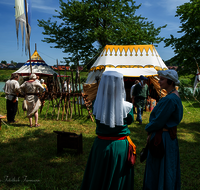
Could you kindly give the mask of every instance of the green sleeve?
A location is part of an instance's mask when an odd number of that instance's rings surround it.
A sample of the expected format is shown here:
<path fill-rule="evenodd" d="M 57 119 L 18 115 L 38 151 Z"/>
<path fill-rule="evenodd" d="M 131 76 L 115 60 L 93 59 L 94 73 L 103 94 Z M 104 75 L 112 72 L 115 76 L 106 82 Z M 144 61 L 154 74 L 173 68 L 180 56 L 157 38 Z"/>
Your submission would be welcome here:
<path fill-rule="evenodd" d="M 127 115 L 127 125 L 129 125 L 134 121 L 133 112 L 133 106 L 131 110 Z"/>

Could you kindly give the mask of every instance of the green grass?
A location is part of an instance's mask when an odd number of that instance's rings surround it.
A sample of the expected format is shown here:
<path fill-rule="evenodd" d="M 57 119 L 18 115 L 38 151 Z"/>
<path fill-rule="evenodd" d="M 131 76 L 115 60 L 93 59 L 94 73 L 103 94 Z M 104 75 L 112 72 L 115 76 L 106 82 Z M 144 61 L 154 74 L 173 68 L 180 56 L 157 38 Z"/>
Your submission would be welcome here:
<path fill-rule="evenodd" d="M 17 70 L 5 69 L 0 69 L 0 81 L 5 82 L 9 79 L 10 79 L 12 73 L 16 71 Z"/>
<path fill-rule="evenodd" d="M 72 190 L 76 190 L 80 189 L 81 184 L 88 157 L 94 140 L 96 136 L 95 131 L 95 124 L 89 119 L 87 119 L 87 110 L 83 110 L 84 115 L 79 117 L 74 115 L 72 121 L 56 121 L 57 115 L 57 108 L 56 113 L 52 118 L 52 105 L 49 110 L 47 120 L 45 120 L 46 108 L 48 104 L 47 100 L 45 106 L 41 114 L 39 114 L 39 122 L 42 126 L 38 128 L 28 128 L 28 120 L 21 109 L 22 99 L 19 99 L 19 113 L 15 116 L 19 123 L 6 126 L 7 125 L 2 124 L 2 128 L 0 132 L 0 164 L 0 189 L 25 190 L 32 189 Z M 181 175 L 182 190 L 192 190 L 199 189 L 200 183 L 200 161 L 199 163 L 200 153 L 199 151 L 200 147 L 200 102 L 193 99 L 183 100 L 184 110 L 184 116 L 182 121 L 178 127 L 178 135 L 180 151 Z M 131 138 L 137 147 L 137 155 L 138 155 L 135 166 L 135 176 L 134 181 L 136 190 L 142 189 L 143 177 L 145 169 L 145 163 L 139 163 L 139 155 L 140 151 L 145 145 L 147 135 L 144 129 L 145 126 L 148 122 L 150 112 L 144 112 L 142 125 L 138 125 L 136 121 L 129 126 L 131 133 Z M 83 154 L 79 155 L 76 154 L 76 150 L 64 149 L 63 154 L 57 154 L 57 144 L 55 130 L 62 131 L 74 132 L 78 134 L 83 133 Z M 6 101 L 1 92 L 0 101 L 0 115 L 6 115 Z"/>

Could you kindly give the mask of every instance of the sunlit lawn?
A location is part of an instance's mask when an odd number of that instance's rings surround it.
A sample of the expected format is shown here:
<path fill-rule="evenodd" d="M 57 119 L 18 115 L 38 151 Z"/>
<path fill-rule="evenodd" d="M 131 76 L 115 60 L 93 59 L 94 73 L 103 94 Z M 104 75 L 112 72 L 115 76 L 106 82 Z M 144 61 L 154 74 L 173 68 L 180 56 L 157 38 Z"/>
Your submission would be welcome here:
<path fill-rule="evenodd" d="M 70 121 L 56 121 L 57 115 L 57 111 L 52 115 L 52 105 L 48 112 L 47 120 L 43 119 L 45 118 L 48 101 L 46 101 L 45 106 L 39 117 L 39 122 L 42 126 L 38 128 L 28 128 L 28 120 L 21 108 L 22 99 L 19 100 L 19 112 L 16 117 L 18 123 L 14 125 L 9 124 L 8 126 L 2 123 L 2 128 L 0 132 L 0 164 L 0 189 L 32 189 L 58 189 L 75 190 L 80 189 L 81 182 L 83 177 L 84 171 L 92 144 L 96 136 L 95 131 L 95 124 L 91 120 L 87 118 L 87 110 L 83 110 L 84 116 L 77 116 L 73 115 L 73 119 Z M 181 170 L 181 176 L 182 190 L 189 190 L 199 189 L 200 185 L 200 159 L 200 103 L 189 98 L 189 102 L 185 100 L 183 101 L 184 109 L 184 116 L 182 121 L 178 128 L 178 134 L 180 150 Z M 131 137 L 137 148 L 137 153 L 138 157 L 135 166 L 135 190 L 139 190 L 142 189 L 143 178 L 145 167 L 145 163 L 139 163 L 139 152 L 145 145 L 147 135 L 144 129 L 146 123 L 147 125 L 150 112 L 144 112 L 143 119 L 143 125 L 139 125 L 135 122 L 129 126 L 131 133 Z M 59 131 L 74 132 L 78 134 L 83 133 L 83 154 L 80 155 L 76 154 L 76 150 L 64 149 L 63 154 L 57 154 L 57 135 L 52 131 Z M 0 97 L 0 115 L 6 115 L 6 102 L 4 97 Z"/>

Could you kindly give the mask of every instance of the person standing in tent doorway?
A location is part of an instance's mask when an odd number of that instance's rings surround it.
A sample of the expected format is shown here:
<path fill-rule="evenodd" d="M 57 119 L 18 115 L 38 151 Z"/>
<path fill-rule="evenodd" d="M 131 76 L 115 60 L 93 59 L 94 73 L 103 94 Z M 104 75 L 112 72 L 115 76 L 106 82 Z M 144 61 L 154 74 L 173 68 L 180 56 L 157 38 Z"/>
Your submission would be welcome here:
<path fill-rule="evenodd" d="M 19 75 L 15 73 L 11 76 L 11 77 L 5 84 L 4 89 L 4 93 L 5 91 L 6 97 L 4 97 L 8 100 L 6 101 L 7 117 L 7 121 L 10 123 L 16 123 L 15 118 L 16 112 L 17 114 L 18 103 L 17 90 L 19 87 L 19 82 L 18 84 L 19 76 Z"/>
<path fill-rule="evenodd" d="M 134 85 L 132 85 L 130 92 L 130 96 L 132 100 L 132 104 L 134 101 L 133 96 L 132 97 L 133 90 L 135 86 L 135 85 L 139 83 L 139 80 L 135 80 Z M 135 115 L 136 112 L 135 109 L 135 105 L 134 107 L 134 111 L 133 109 Z M 133 105 L 134 105 L 135 104 L 133 104 Z"/>
<path fill-rule="evenodd" d="M 133 90 L 132 97 L 132 102 L 137 108 L 137 116 L 136 121 L 140 122 L 138 123 L 141 124 L 142 124 L 142 116 L 143 112 L 147 99 L 149 95 L 149 89 L 147 84 L 146 84 L 148 80 L 148 78 L 147 78 L 142 75 L 140 77 L 140 82 L 137 84 L 135 86 Z"/>
<path fill-rule="evenodd" d="M 82 183 L 81 190 L 97 190 L 95 189 L 104 190 L 130 190 L 134 188 L 134 166 L 136 150 L 136 147 L 131 140 L 129 136 L 130 135 L 130 131 L 128 127 L 133 121 L 133 106 L 130 102 L 124 101 L 125 93 L 123 77 L 123 74 L 119 73 L 115 71 L 105 71 L 102 76 L 100 81 L 96 98 L 94 102 L 93 113 L 95 117 L 96 123 L 96 132 L 97 136 L 95 139 L 89 156 Z"/>

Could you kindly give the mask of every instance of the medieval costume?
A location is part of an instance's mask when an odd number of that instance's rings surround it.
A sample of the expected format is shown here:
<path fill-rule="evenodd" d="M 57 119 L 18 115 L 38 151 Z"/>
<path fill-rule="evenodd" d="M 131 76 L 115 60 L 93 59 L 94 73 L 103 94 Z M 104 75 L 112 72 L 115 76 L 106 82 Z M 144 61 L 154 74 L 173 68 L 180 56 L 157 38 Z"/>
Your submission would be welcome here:
<path fill-rule="evenodd" d="M 125 94 L 123 78 L 123 75 L 115 71 L 105 71 L 103 74 L 99 85 L 96 99 L 94 103 L 93 111 L 96 121 L 96 134 L 98 135 L 95 139 L 89 156 L 82 183 L 81 190 L 116 190 L 133 189 L 134 185 L 134 165 L 130 166 L 127 161 L 128 160 L 129 142 L 129 137 L 126 137 L 131 133 L 127 126 L 133 122 L 133 106 L 131 103 L 124 101 Z M 132 142 L 134 154 L 136 154 L 136 147 Z"/>
<path fill-rule="evenodd" d="M 183 108 L 181 100 L 175 88 L 175 84 L 179 84 L 178 77 L 175 71 L 166 70 L 168 71 L 158 71 L 159 76 L 163 76 L 163 80 L 162 85 L 160 81 L 161 89 L 167 89 L 168 95 L 160 100 L 151 113 L 149 121 L 145 128 L 148 133 L 150 137 L 150 142 L 155 139 L 160 135 L 161 143 L 163 142 L 164 148 L 164 155 L 160 158 L 156 157 L 150 149 L 149 149 L 146 162 L 145 174 L 144 177 L 143 190 L 178 190 L 181 188 L 180 167 L 179 149 L 177 135 L 177 125 L 181 122 L 183 115 Z M 170 81 L 168 85 L 168 79 L 175 83 L 173 87 Z M 170 87 L 173 90 L 169 91 Z"/>
<path fill-rule="evenodd" d="M 140 82 L 137 84 L 135 86 L 133 90 L 132 97 L 133 95 L 134 101 L 134 106 L 138 107 L 137 108 L 137 116 L 136 121 L 139 121 L 140 124 L 142 124 L 142 119 L 143 111 L 147 101 L 148 95 L 149 97 L 149 93 L 148 84 L 147 86 L 146 81 L 149 79 L 141 75 L 140 78 Z"/>
<path fill-rule="evenodd" d="M 24 94 L 25 95 L 25 99 L 27 102 L 28 107 L 27 112 L 27 116 L 29 117 L 35 113 L 37 110 L 38 112 L 39 107 L 41 106 L 41 102 L 38 96 L 38 89 L 41 94 L 43 91 L 43 87 L 40 82 L 34 81 L 27 81 L 23 83 L 20 87 L 20 93 Z"/>
<path fill-rule="evenodd" d="M 12 76 L 11 79 L 6 82 L 4 87 L 4 91 L 6 95 L 7 96 L 4 98 L 8 99 L 6 101 L 7 117 L 7 121 L 10 122 L 15 122 L 15 116 L 17 112 L 18 104 L 18 98 L 16 92 L 16 91 L 19 87 L 18 79 L 18 75 L 15 74 L 13 78 Z"/>

